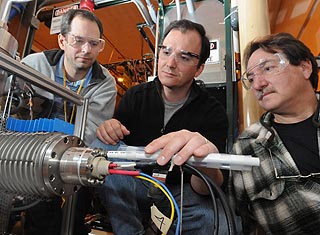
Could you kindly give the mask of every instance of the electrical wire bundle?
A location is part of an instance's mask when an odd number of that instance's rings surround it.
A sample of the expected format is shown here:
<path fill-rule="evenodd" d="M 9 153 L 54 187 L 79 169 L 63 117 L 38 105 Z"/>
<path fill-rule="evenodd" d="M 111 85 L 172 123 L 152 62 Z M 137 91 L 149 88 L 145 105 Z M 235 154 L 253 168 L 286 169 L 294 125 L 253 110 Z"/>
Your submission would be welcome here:
<path fill-rule="evenodd" d="M 152 166 L 150 165 L 156 166 L 156 163 L 150 163 L 128 162 L 124 162 L 120 163 L 113 163 L 109 164 L 108 174 L 115 174 L 131 176 L 147 181 L 151 183 L 156 187 L 160 189 L 168 199 L 170 203 L 171 209 L 171 213 L 170 217 L 171 225 L 173 222 L 176 210 L 177 218 L 177 224 L 175 232 L 175 235 L 181 234 L 182 230 L 181 225 L 182 217 L 181 212 L 177 203 L 175 199 L 170 191 L 166 186 L 166 185 L 157 179 L 149 175 L 144 173 L 137 169 L 147 165 Z M 228 229 L 230 235 L 235 235 L 236 233 L 234 216 L 232 211 L 226 199 L 223 191 L 208 177 L 202 173 L 194 167 L 188 164 L 183 164 L 182 168 L 199 177 L 204 181 L 208 188 L 212 200 L 214 213 L 215 214 L 214 219 L 214 235 L 218 234 L 219 228 L 219 223 L 218 208 L 216 198 L 219 198 L 225 213 L 227 219 Z M 129 167 L 132 170 L 128 170 Z M 127 170 L 124 169 L 127 168 Z"/>
<path fill-rule="evenodd" d="M 156 187 L 160 189 L 168 199 L 170 203 L 171 208 L 171 212 L 170 219 L 172 225 L 174 218 L 174 213 L 176 210 L 177 216 L 177 225 L 175 233 L 175 235 L 179 235 L 180 233 L 181 215 L 178 204 L 168 188 L 167 188 L 165 184 L 155 178 L 148 175 L 138 170 L 130 170 L 116 169 L 117 167 L 122 168 L 139 168 L 146 165 L 155 165 L 155 163 L 130 163 L 126 162 L 126 163 L 119 165 L 121 164 L 113 163 L 109 164 L 108 174 L 115 174 L 131 176 L 147 181 L 151 183 Z"/>

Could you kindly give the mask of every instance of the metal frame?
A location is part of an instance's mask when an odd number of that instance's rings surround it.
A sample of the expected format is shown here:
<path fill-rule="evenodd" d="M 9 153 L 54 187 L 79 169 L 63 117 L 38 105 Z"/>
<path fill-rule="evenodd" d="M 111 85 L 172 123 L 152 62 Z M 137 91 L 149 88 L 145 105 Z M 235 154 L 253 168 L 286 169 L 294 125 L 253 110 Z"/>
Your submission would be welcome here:
<path fill-rule="evenodd" d="M 1 68 L 9 73 L 21 78 L 30 83 L 61 97 L 77 105 L 83 105 L 84 99 L 82 96 L 64 87 L 56 82 L 45 76 L 41 73 L 26 65 L 14 59 L 0 51 L 0 68 Z"/>
<path fill-rule="evenodd" d="M 75 123 L 75 129 L 74 134 L 79 137 L 83 139 L 87 112 L 88 106 L 88 100 L 83 98 L 82 96 L 68 89 L 47 77 L 43 75 L 43 74 L 24 64 L 23 64 L 0 51 L 0 69 L 2 69 L 10 74 L 12 74 L 32 84 L 61 97 L 77 105 L 77 113 Z M 62 223 L 61 234 L 72 234 L 73 230 L 74 211 L 76 204 L 77 194 L 68 197 L 65 208 L 64 213 L 64 217 Z"/>

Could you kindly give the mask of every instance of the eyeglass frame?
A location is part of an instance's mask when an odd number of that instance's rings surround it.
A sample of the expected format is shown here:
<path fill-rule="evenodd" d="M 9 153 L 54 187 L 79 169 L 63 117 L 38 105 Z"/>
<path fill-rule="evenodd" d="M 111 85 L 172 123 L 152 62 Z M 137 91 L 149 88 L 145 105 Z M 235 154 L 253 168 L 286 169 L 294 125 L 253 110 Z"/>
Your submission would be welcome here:
<path fill-rule="evenodd" d="M 276 167 L 273 159 L 273 155 L 270 149 L 268 149 L 270 156 L 274 171 L 275 175 L 275 178 L 278 180 L 298 181 L 300 180 L 312 178 L 312 177 L 316 178 L 320 177 L 320 173 L 311 173 L 307 175 L 303 175 L 299 174 L 300 175 L 284 176 L 279 176 L 278 171 Z"/>
<path fill-rule="evenodd" d="M 246 90 L 251 90 L 253 81 L 253 79 L 252 78 L 252 82 L 250 82 L 250 78 L 249 80 L 246 75 L 247 74 L 251 71 L 252 71 L 258 67 L 259 67 L 262 65 L 268 63 L 266 62 L 274 61 L 271 59 L 267 59 L 262 61 L 261 61 L 248 70 L 244 72 L 242 76 L 241 77 L 241 81 Z M 252 75 L 254 79 L 254 77 L 258 75 L 267 76 L 276 75 L 282 72 L 289 64 L 289 62 L 282 53 L 274 53 L 273 55 L 278 57 L 279 59 L 280 70 L 277 72 L 271 74 L 267 74 L 257 73 L 259 74 L 253 73 Z M 246 84 L 247 83 L 251 84 L 250 87 Z"/>
<path fill-rule="evenodd" d="M 177 62 L 181 62 L 181 64 L 188 65 L 194 65 L 194 66 L 198 65 L 200 59 L 200 55 L 195 53 L 183 50 L 179 50 L 178 54 L 179 52 L 182 55 L 189 56 L 198 60 L 198 62 L 194 64 L 192 63 L 193 64 L 186 63 L 186 61 L 181 57 L 177 57 L 177 52 L 176 52 L 171 48 L 173 47 L 162 45 L 160 45 L 158 46 L 159 50 L 159 59 L 161 55 L 160 53 L 165 49 L 170 50 L 171 50 L 170 56 L 165 54 L 162 56 L 167 56 L 163 59 L 168 59 L 173 53 L 174 55 L 174 57 Z M 190 61 L 192 62 L 191 59 Z"/>
<path fill-rule="evenodd" d="M 73 33 L 70 32 L 64 35 L 64 36 L 66 39 L 67 44 L 71 46 L 72 47 L 77 48 L 81 48 L 87 43 L 89 44 L 92 49 L 98 49 L 99 52 L 103 51 L 103 50 L 105 46 L 105 40 L 101 38 L 97 38 L 85 36 L 81 36 L 73 34 Z M 77 37 L 81 39 L 85 39 L 83 44 L 81 45 L 76 45 L 76 43 L 79 43 L 77 39 Z M 68 39 L 68 35 L 69 36 L 73 37 L 74 42 L 73 44 L 69 43 Z M 97 46 L 93 45 L 92 44 L 93 41 L 99 42 Z M 101 44 L 102 42 L 102 45 L 100 49 L 99 46 Z M 91 39 L 91 41 L 89 40 L 87 39 Z"/>

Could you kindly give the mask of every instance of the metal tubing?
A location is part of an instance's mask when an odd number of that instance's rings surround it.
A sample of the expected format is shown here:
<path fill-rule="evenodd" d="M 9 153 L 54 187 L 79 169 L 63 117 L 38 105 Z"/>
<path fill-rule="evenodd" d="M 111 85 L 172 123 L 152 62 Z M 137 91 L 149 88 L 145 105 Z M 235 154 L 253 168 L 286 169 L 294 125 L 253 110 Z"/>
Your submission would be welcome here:
<path fill-rule="evenodd" d="M 42 89 L 46 90 L 67 100 L 77 105 L 82 105 L 84 100 L 82 96 L 64 87 L 58 83 L 45 76 L 41 73 L 35 70 L 28 66 L 23 64 L 16 60 L 8 56 L 0 51 L 0 67 L 6 71 L 10 74 L 15 74 L 16 76 L 21 78 L 28 82 L 32 83 L 33 85 L 37 86 Z"/>

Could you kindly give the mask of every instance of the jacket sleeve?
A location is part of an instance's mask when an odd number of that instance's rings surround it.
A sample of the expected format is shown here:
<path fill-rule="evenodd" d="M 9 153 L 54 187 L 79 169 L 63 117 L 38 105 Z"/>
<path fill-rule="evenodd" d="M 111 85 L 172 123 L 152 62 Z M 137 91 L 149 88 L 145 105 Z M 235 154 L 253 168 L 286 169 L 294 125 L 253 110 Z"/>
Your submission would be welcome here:
<path fill-rule="evenodd" d="M 96 137 L 96 130 L 98 126 L 104 122 L 104 121 L 113 117 L 116 101 L 117 92 L 115 80 L 109 73 L 108 71 L 104 71 L 106 77 L 102 82 L 95 85 L 95 88 L 91 88 L 93 92 L 87 92 L 84 96 L 84 98 L 89 99 L 88 109 L 86 122 L 85 129 L 84 141 L 87 146 L 91 144 Z"/>
<path fill-rule="evenodd" d="M 27 56 L 22 59 L 21 62 L 22 63 L 41 73 L 45 76 L 49 78 L 53 81 L 54 81 L 55 75 L 52 66 L 48 63 L 44 53 L 35 53 Z M 32 86 L 36 94 L 36 95 L 44 97 L 51 99 L 53 99 L 53 94 L 45 90 L 35 86 Z"/>

